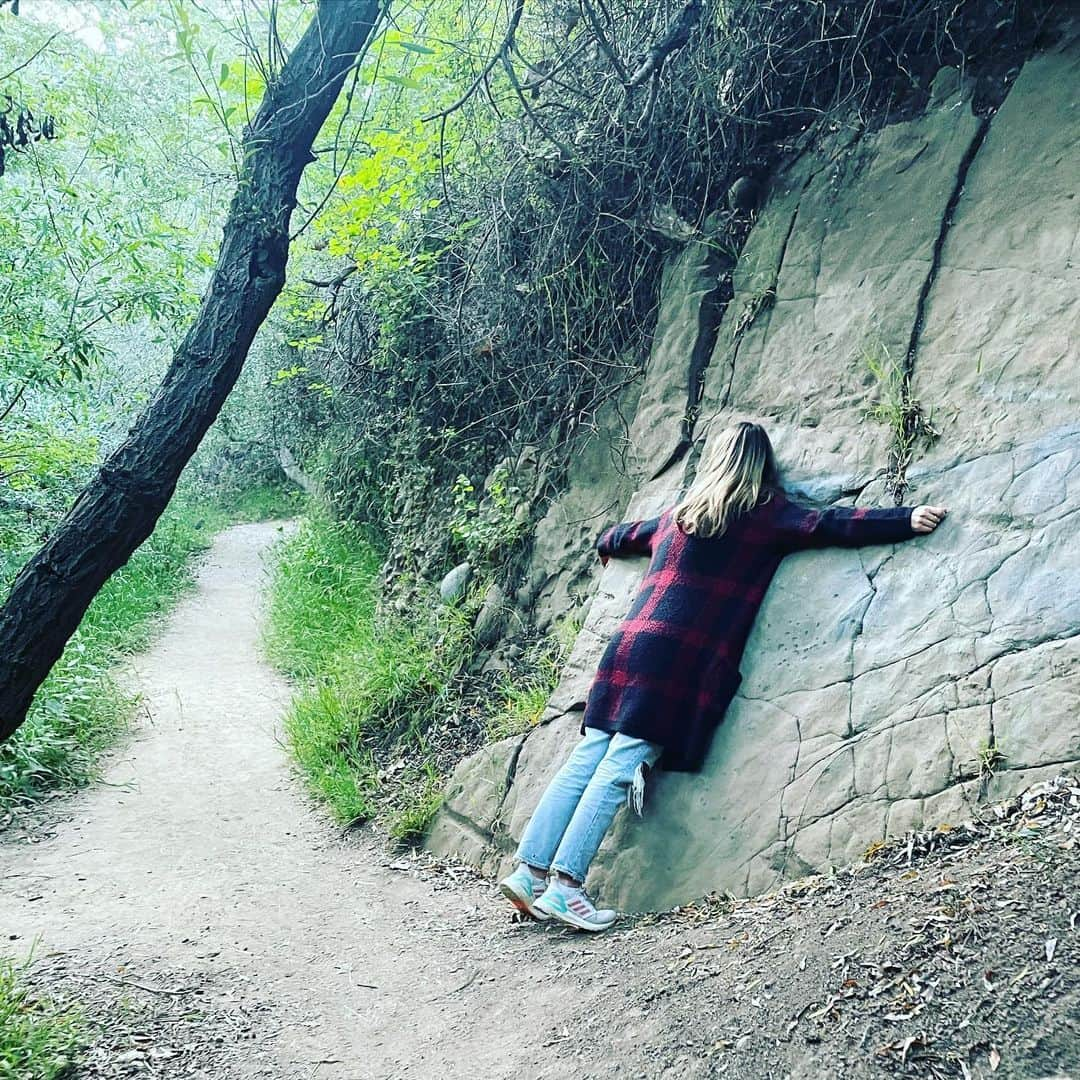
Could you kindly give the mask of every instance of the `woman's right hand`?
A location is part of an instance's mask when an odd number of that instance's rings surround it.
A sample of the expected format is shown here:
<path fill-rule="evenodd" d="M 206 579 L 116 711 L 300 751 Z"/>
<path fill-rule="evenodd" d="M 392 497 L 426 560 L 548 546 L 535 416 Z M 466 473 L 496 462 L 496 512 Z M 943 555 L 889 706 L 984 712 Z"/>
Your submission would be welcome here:
<path fill-rule="evenodd" d="M 915 532 L 923 534 L 933 532 L 949 511 L 944 507 L 925 505 L 919 505 L 913 511 L 911 517 L 911 527 Z"/>

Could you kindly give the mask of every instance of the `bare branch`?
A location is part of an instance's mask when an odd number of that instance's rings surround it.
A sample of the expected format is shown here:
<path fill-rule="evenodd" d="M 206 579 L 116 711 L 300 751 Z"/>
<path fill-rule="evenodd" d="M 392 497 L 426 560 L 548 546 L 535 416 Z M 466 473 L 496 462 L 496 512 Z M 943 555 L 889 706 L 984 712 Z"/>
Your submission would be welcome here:
<path fill-rule="evenodd" d="M 13 76 L 27 67 L 43 53 L 45 52 L 55 39 L 61 35 L 64 31 L 56 31 L 26 60 L 15 68 L 0 76 L 0 83 Z M 17 6 L 13 13 L 17 14 Z"/>
<path fill-rule="evenodd" d="M 627 88 L 632 89 L 643 84 L 649 77 L 658 72 L 669 56 L 688 42 L 692 31 L 700 19 L 702 8 L 701 0 L 689 0 L 662 39 L 650 49 L 644 61 L 632 75 L 627 83 Z"/>
<path fill-rule="evenodd" d="M 473 95 L 480 86 L 485 83 L 490 74 L 512 45 L 523 13 L 525 0 L 515 0 L 507 30 L 499 46 L 464 93 L 448 108 L 424 117 L 424 123 L 447 116 L 461 108 Z"/>

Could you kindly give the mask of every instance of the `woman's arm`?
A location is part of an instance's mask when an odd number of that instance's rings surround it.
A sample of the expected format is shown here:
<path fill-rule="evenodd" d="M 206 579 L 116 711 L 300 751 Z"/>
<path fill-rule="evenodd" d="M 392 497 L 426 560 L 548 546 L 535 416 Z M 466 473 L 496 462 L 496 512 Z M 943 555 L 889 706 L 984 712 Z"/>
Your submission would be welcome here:
<path fill-rule="evenodd" d="M 831 546 L 857 547 L 865 544 L 897 543 L 934 530 L 947 513 L 946 508 L 928 506 L 884 508 L 853 507 L 834 507 L 823 510 L 813 510 L 784 499 L 779 503 L 774 522 L 781 545 L 790 551 Z"/>
<path fill-rule="evenodd" d="M 596 543 L 596 549 L 603 565 L 607 565 L 610 556 L 643 555 L 650 554 L 652 538 L 659 525 L 659 517 L 649 519 L 626 522 L 615 525 L 604 531 Z"/>

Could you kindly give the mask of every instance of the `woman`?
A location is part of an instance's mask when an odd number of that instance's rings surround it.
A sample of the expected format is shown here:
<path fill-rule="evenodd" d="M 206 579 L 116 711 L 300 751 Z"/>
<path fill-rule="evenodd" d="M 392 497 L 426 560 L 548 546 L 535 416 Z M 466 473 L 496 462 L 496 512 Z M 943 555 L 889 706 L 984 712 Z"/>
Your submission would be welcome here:
<path fill-rule="evenodd" d="M 628 615 L 607 646 L 589 692 L 581 728 L 584 737 L 547 788 L 523 833 L 516 855 L 519 866 L 499 887 L 516 908 L 541 921 L 552 918 L 584 930 L 601 931 L 615 922 L 617 912 L 597 909 L 582 887 L 587 870 L 633 780 L 652 764 L 674 771 L 700 771 L 714 731 L 741 680 L 738 665 L 756 614 L 780 561 L 788 553 L 817 547 L 899 542 L 934 530 L 947 513 L 943 506 L 811 510 L 791 502 L 780 487 L 773 451 L 763 427 L 743 421 L 721 435 L 683 500 L 654 518 L 618 524 L 603 533 L 596 547 L 605 566 L 610 556 L 651 555 L 650 564 Z"/>

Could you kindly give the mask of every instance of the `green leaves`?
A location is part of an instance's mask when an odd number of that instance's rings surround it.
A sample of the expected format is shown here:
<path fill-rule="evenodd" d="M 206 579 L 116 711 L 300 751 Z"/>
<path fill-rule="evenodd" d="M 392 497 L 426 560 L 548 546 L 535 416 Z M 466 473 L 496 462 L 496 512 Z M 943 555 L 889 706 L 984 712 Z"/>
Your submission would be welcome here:
<path fill-rule="evenodd" d="M 413 78 L 397 75 L 390 73 L 382 73 L 379 77 L 384 81 L 404 88 L 418 90 L 424 89 L 424 84 Z"/>
<path fill-rule="evenodd" d="M 74 484 L 97 459 L 99 446 L 97 438 L 86 434 L 65 435 L 52 432 L 46 425 L 34 421 L 24 422 L 6 434 L 0 432 L 0 480 L 15 492 L 52 487 L 66 488 Z"/>
<path fill-rule="evenodd" d="M 182 148 L 189 158 L 208 126 L 188 114 L 189 76 L 180 81 L 161 71 L 162 15 L 171 9 L 182 59 L 195 51 L 198 30 L 185 3 L 142 3 L 140 15 L 124 14 L 123 34 L 106 33 L 104 49 L 88 49 L 76 38 L 50 45 L 51 26 L 47 21 L 5 20 L 0 25 L 0 52 L 16 57 L 37 56 L 24 76 L 49 87 L 48 107 L 64 115 L 65 138 L 56 144 L 34 143 L 5 178 L 0 211 L 0 263 L 6 270 L 0 285 L 0 414 L 19 387 L 26 387 L 18 406 L 2 424 L 9 431 L 40 390 L 51 400 L 83 401 L 88 378 L 116 345 L 109 325 L 140 323 L 174 325 L 191 311 L 201 285 L 201 252 L 212 206 L 201 177 L 177 153 Z M 113 50 L 109 44 L 122 38 L 125 47 Z"/>
<path fill-rule="evenodd" d="M 279 369 L 274 375 L 271 381 L 271 385 L 276 386 L 280 386 L 307 373 L 308 369 L 306 365 L 293 365 L 292 367 Z"/>

